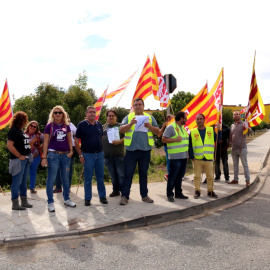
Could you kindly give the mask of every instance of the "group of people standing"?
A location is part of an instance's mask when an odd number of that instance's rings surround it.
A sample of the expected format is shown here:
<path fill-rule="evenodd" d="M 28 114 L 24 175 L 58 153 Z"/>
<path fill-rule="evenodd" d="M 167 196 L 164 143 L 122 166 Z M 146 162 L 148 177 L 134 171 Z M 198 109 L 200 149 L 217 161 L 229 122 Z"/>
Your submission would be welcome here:
<path fill-rule="evenodd" d="M 120 205 L 126 205 L 129 200 L 133 176 L 137 165 L 139 173 L 140 194 L 143 202 L 153 203 L 153 199 L 149 198 L 147 184 L 147 176 L 151 155 L 151 150 L 154 145 L 154 139 L 153 134 L 162 136 L 162 142 L 166 144 L 166 148 L 168 160 L 168 172 L 167 193 L 168 201 L 172 202 L 176 199 L 189 199 L 182 192 L 182 179 L 185 173 L 188 159 L 193 160 L 194 172 L 194 198 L 198 199 L 201 195 L 200 185 L 202 172 L 205 172 L 207 179 L 207 196 L 214 198 L 218 197 L 214 191 L 213 165 L 215 145 L 217 138 L 213 128 L 204 126 L 205 118 L 203 114 L 197 114 L 196 119 L 197 127 L 188 135 L 184 127 L 187 120 L 185 112 L 180 111 L 175 116 L 175 122 L 160 129 L 154 117 L 144 112 L 144 101 L 138 98 L 133 101 L 134 111 L 125 117 L 120 125 L 117 121 L 117 112 L 113 109 L 106 111 L 107 123 L 103 126 L 96 119 L 96 108 L 89 105 L 86 110 L 86 118 L 78 124 L 77 128 L 71 124 L 67 114 L 62 106 L 55 106 L 50 112 L 48 122 L 44 131 L 44 135 L 40 133 L 37 121 L 32 121 L 28 124 L 27 115 L 23 112 L 17 112 L 13 117 L 8 135 L 7 146 L 10 152 L 10 172 L 13 177 L 11 189 L 12 209 L 20 211 L 33 206 L 27 202 L 27 181 L 30 169 L 30 192 L 35 193 L 35 180 L 37 168 L 41 159 L 41 165 L 48 168 L 46 188 L 48 207 L 49 212 L 55 212 L 53 193 L 53 188 L 55 180 L 60 177 L 60 181 L 56 181 L 56 186 L 58 190 L 63 186 L 64 205 L 76 208 L 76 204 L 69 197 L 71 183 L 74 146 L 84 169 L 84 178 L 85 206 L 90 206 L 92 197 L 92 178 L 95 171 L 99 199 L 102 204 L 108 204 L 104 182 L 104 164 L 108 169 L 113 187 L 110 197 L 121 196 Z M 238 166 L 239 156 L 244 166 L 247 185 L 249 184 L 249 174 L 246 159 L 245 138 L 242 134 L 241 149 L 236 148 L 241 127 L 237 114 L 234 114 L 235 123 L 231 128 L 230 142 L 232 146 L 234 164 Z M 238 184 L 238 171 L 235 167 L 234 178 L 229 184 Z M 21 130 L 27 125 L 25 133 Z M 224 168 L 225 177 L 229 178 Z M 43 152 L 40 146 L 43 142 Z M 22 199 L 19 205 L 19 195 Z M 216 169 L 216 180 L 218 177 Z"/>

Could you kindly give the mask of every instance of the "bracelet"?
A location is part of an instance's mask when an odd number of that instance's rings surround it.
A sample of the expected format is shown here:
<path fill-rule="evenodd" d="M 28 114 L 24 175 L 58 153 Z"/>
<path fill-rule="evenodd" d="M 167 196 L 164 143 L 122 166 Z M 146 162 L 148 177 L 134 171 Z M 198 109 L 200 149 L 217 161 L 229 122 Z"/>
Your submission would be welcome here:
<path fill-rule="evenodd" d="M 82 153 L 79 157 L 79 158 L 83 157 Z"/>

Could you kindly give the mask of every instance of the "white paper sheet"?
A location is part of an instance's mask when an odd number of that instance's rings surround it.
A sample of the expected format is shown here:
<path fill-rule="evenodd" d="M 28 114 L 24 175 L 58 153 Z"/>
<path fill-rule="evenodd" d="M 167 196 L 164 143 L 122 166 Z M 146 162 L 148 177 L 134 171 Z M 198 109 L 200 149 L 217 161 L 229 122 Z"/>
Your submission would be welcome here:
<path fill-rule="evenodd" d="M 135 116 L 135 117 L 137 121 L 135 128 L 135 131 L 146 132 L 148 132 L 148 128 L 144 126 L 144 124 L 149 122 L 149 117 L 147 116 L 141 115 L 137 115 L 139 116 Z"/>
<path fill-rule="evenodd" d="M 115 140 L 120 140 L 119 130 L 118 127 L 113 127 L 115 128 L 111 128 L 107 130 L 107 134 L 109 143 L 113 143 L 111 142 Z"/>

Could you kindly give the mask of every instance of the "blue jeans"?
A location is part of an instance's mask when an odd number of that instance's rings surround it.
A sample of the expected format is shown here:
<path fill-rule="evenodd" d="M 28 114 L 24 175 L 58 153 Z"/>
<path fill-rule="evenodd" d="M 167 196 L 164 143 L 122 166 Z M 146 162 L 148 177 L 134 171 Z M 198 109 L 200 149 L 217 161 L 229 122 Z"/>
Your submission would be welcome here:
<path fill-rule="evenodd" d="M 95 170 L 95 174 L 97 182 L 97 186 L 99 197 L 100 199 L 106 197 L 106 192 L 104 182 L 104 155 L 103 151 L 98 153 L 83 153 L 84 159 L 85 159 L 84 168 L 84 182 L 85 196 L 85 200 L 91 200 L 92 198 L 92 178 L 94 170 Z"/>
<path fill-rule="evenodd" d="M 168 145 L 164 145 L 164 150 L 166 155 L 167 167 L 167 173 L 169 176 L 170 166 L 170 160 L 168 155 L 167 146 Z"/>
<path fill-rule="evenodd" d="M 20 196 L 18 194 L 20 191 L 20 195 L 23 196 L 27 196 L 27 182 L 29 171 L 30 163 L 28 159 L 24 159 L 26 160 L 21 160 L 21 171 L 16 175 L 12 177 L 11 194 L 11 200 L 16 199 Z"/>
<path fill-rule="evenodd" d="M 60 169 L 60 176 L 62 180 L 63 186 L 63 194 L 64 200 L 66 200 L 70 199 L 69 194 L 69 177 L 70 159 L 71 158 L 67 157 L 67 154 L 63 154 L 61 155 L 57 153 L 52 152 L 48 152 L 47 158 L 48 162 L 48 176 L 46 185 L 46 189 L 48 200 L 47 199 L 48 204 L 54 202 L 53 195 L 53 188 L 56 176 L 59 169 Z"/>
<path fill-rule="evenodd" d="M 70 160 L 70 164 L 69 177 L 69 187 L 71 187 L 71 183 L 72 179 L 73 171 L 74 157 L 72 156 Z M 55 184 L 57 189 L 61 189 L 62 187 L 62 181 L 60 175 L 60 169 L 59 169 L 55 180 Z"/>
<path fill-rule="evenodd" d="M 37 170 L 41 160 L 41 158 L 39 154 L 37 157 L 36 156 L 30 166 L 29 177 L 30 175 L 30 184 L 29 186 L 30 190 L 33 189 L 35 189 L 36 180 Z"/>
<path fill-rule="evenodd" d="M 138 164 L 139 174 L 140 194 L 142 198 L 146 197 L 148 195 L 147 180 L 147 174 L 149 166 L 150 160 L 150 151 L 145 151 L 138 150 L 134 151 L 126 151 L 126 155 L 124 160 L 125 172 L 125 179 L 122 188 L 122 196 L 125 196 L 129 200 L 130 190 L 132 183 L 133 176 L 136 168 L 137 162 Z"/>
<path fill-rule="evenodd" d="M 110 157 L 105 157 L 105 165 L 107 166 L 111 179 L 111 180 L 113 187 L 113 192 L 117 193 L 120 191 L 123 184 L 125 175 L 124 172 L 124 157 L 118 156 L 112 156 Z"/>
<path fill-rule="evenodd" d="M 181 188 L 182 182 L 182 178 L 184 177 L 186 169 L 187 159 L 171 159 L 170 162 L 170 173 L 168 177 L 167 188 L 167 197 L 172 197 L 174 196 L 173 189 L 175 189 L 175 196 L 180 196 L 182 193 L 182 186 Z"/>

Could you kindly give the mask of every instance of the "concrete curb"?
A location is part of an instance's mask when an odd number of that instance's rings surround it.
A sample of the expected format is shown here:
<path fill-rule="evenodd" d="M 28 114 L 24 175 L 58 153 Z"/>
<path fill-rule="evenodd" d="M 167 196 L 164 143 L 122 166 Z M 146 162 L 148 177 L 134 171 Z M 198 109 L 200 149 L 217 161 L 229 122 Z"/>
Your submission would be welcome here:
<path fill-rule="evenodd" d="M 108 223 L 101 225 L 82 228 L 73 231 L 56 233 L 52 234 L 46 234 L 33 236 L 17 237 L 13 237 L 7 238 L 2 241 L 2 244 L 15 243 L 15 242 L 28 241 L 42 240 L 55 238 L 75 236 L 91 234 L 108 232 L 119 231 L 136 228 L 149 226 L 163 223 L 171 221 L 184 219 L 191 216 L 197 215 L 202 213 L 222 206 L 236 201 L 240 198 L 256 190 L 257 186 L 260 181 L 258 174 L 253 183 L 248 187 L 246 187 L 234 193 L 224 197 L 220 198 L 201 204 L 192 206 L 184 209 L 178 210 L 169 211 L 161 212 L 157 212 L 150 215 L 140 216 L 129 220 L 118 222 L 114 222 Z M 255 194 L 261 189 L 262 188 L 258 188 Z"/>

